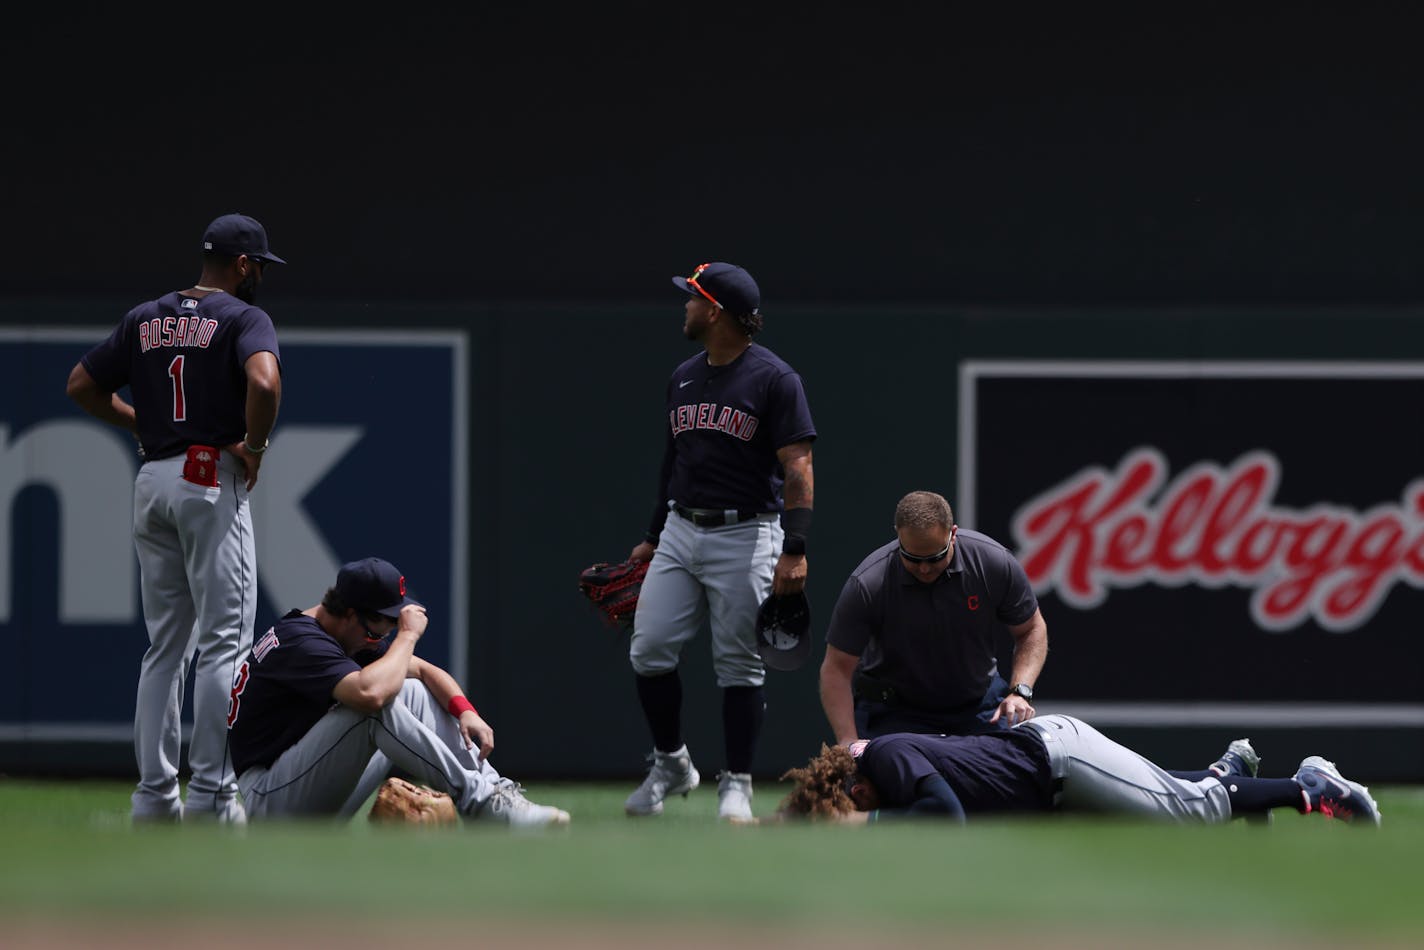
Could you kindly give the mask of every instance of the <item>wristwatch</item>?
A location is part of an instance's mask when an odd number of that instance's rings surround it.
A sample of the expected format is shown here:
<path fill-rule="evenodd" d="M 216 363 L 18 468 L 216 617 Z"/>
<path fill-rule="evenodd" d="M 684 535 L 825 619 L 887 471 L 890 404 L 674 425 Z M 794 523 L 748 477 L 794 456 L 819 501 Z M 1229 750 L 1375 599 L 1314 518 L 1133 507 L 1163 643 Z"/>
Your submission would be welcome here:
<path fill-rule="evenodd" d="M 1030 702 L 1033 700 L 1034 692 L 1032 687 L 1024 683 L 1020 683 L 1013 686 L 1010 692 Z"/>

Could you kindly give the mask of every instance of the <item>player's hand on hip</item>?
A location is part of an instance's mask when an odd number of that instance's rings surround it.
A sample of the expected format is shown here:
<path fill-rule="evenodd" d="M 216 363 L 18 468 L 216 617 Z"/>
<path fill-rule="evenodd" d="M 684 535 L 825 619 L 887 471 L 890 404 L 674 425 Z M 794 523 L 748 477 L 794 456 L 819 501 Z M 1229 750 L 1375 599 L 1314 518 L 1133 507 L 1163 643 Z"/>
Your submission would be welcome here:
<path fill-rule="evenodd" d="M 774 572 L 772 588 L 773 593 L 779 596 L 798 593 L 804 588 L 807 576 L 807 560 L 805 555 L 795 555 L 783 553 L 779 557 Z"/>
<path fill-rule="evenodd" d="M 474 710 L 465 710 L 459 716 L 459 729 L 467 749 L 478 747 L 481 758 L 487 758 L 492 753 L 494 746 L 494 731 Z"/>
<path fill-rule="evenodd" d="M 263 456 L 259 454 L 255 454 L 248 450 L 244 440 L 226 446 L 226 450 L 242 461 L 244 468 L 244 479 L 249 492 L 253 489 L 258 480 L 258 474 Z"/>
<path fill-rule="evenodd" d="M 401 608 L 398 624 L 398 631 L 412 633 L 417 639 L 425 632 L 428 622 L 426 610 L 422 605 L 408 604 Z"/>
<path fill-rule="evenodd" d="M 644 562 L 650 561 L 654 554 L 656 547 L 653 543 L 644 541 L 633 548 L 629 556 L 628 560 Z"/>

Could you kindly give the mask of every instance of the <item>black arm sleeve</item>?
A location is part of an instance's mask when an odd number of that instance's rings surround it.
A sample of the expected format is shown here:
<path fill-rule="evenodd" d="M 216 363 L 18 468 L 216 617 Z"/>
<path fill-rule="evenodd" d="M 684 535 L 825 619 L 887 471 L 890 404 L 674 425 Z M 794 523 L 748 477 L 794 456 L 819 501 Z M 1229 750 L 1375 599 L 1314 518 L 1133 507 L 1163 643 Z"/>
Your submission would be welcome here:
<path fill-rule="evenodd" d="M 674 438 L 669 430 L 667 438 L 660 474 L 658 489 L 658 498 L 655 504 L 645 536 L 645 541 L 657 545 L 663 527 L 668 516 L 667 491 L 672 472 L 675 451 Z"/>
<path fill-rule="evenodd" d="M 880 808 L 879 816 L 884 818 L 901 817 L 926 817 L 947 819 L 963 824 L 967 818 L 964 809 L 956 794 L 942 775 L 938 773 L 921 778 L 916 785 L 917 799 L 907 807 L 891 809 Z"/>

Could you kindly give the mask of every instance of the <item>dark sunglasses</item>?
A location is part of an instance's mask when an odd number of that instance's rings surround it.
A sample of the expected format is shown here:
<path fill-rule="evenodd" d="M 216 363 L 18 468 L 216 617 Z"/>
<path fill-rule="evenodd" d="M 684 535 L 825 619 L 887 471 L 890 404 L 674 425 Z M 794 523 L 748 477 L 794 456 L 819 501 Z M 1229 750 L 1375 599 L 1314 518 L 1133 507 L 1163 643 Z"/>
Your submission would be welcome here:
<path fill-rule="evenodd" d="M 900 545 L 898 554 L 907 561 L 913 564 L 928 564 L 937 562 L 943 560 L 948 556 L 950 550 L 950 546 L 948 543 L 945 548 L 933 555 L 925 556 L 913 555 L 909 553 Z"/>
<path fill-rule="evenodd" d="M 357 610 L 358 615 L 365 629 L 365 636 L 368 643 L 376 644 L 389 639 L 396 630 L 398 625 L 394 625 L 384 635 L 376 635 L 370 628 L 382 620 L 390 620 L 382 615 Z"/>

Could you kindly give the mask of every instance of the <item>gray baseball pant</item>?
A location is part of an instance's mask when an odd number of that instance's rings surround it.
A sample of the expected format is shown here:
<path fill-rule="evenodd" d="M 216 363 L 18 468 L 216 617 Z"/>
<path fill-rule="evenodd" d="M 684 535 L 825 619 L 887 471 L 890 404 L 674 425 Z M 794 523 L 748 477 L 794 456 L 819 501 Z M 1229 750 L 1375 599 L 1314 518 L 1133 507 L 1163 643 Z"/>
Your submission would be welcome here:
<path fill-rule="evenodd" d="M 1071 716 L 1052 714 L 1032 719 L 1014 728 L 1038 731 L 1047 748 L 1055 784 L 1062 782 L 1057 804 L 1063 810 L 1136 815 L 1165 818 L 1182 822 L 1221 823 L 1232 818 L 1228 790 L 1214 778 L 1191 781 L 1174 777 L 1144 757 L 1110 739 L 1086 723 Z"/>
<path fill-rule="evenodd" d="M 637 674 L 650 677 L 677 669 L 682 649 L 706 623 L 710 623 L 714 669 L 719 687 L 763 685 L 766 673 L 756 646 L 755 626 L 758 609 L 771 590 L 772 579 L 784 535 L 776 513 L 729 526 L 699 527 L 674 512 L 670 512 L 640 592 L 630 649 L 630 663 Z"/>
<path fill-rule="evenodd" d="M 268 767 L 251 767 L 238 777 L 249 818 L 349 816 L 381 783 L 394 764 L 415 781 L 450 794 L 462 816 L 474 818 L 497 786 L 506 780 L 465 746 L 456 720 L 437 704 L 429 690 L 417 680 L 406 680 L 398 696 L 377 714 L 367 714 L 339 705 L 320 719 L 297 743 L 287 749 Z"/>

